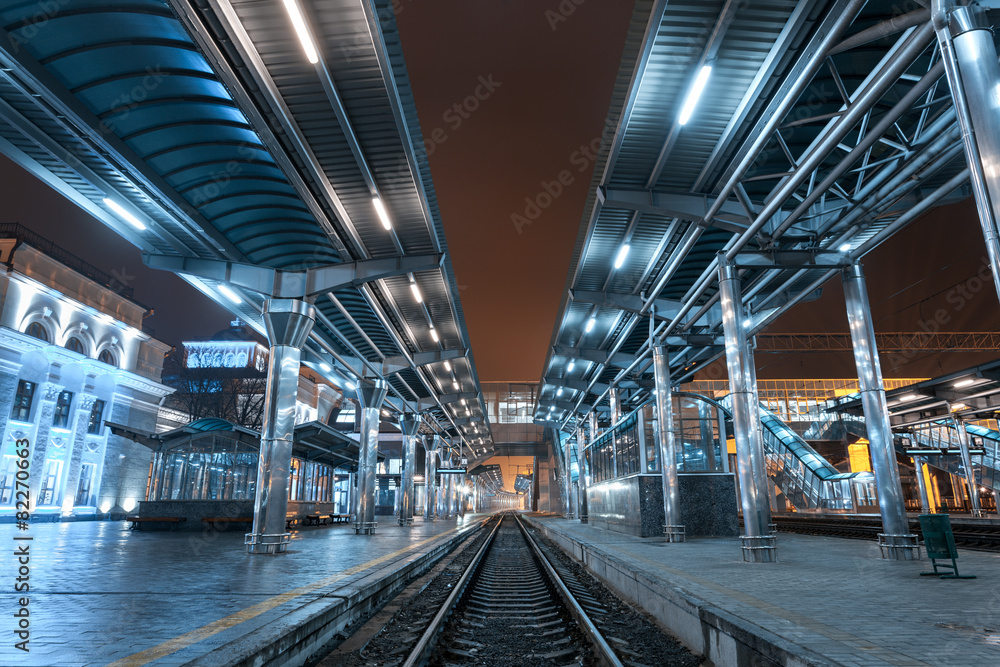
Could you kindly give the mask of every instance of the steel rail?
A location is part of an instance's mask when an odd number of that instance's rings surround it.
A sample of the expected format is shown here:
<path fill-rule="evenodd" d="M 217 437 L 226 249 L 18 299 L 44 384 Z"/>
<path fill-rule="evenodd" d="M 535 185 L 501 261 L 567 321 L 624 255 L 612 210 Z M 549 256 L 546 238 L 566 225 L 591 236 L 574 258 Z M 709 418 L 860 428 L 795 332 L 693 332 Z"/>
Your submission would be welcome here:
<path fill-rule="evenodd" d="M 623 665 L 599 630 L 589 617 L 581 605 L 577 601 L 535 541 L 531 536 L 518 515 L 514 514 L 517 523 L 540 564 L 556 588 L 571 614 L 598 651 L 598 659 L 602 664 L 614 667 L 623 667 Z"/>
<path fill-rule="evenodd" d="M 496 524 L 464 572 L 420 639 L 403 664 L 403 667 L 415 667 L 425 664 L 427 658 L 436 638 L 443 628 L 444 623 L 454 610 L 464 593 L 472 577 L 478 570 L 481 563 L 502 523 L 504 513 L 501 513 Z"/>

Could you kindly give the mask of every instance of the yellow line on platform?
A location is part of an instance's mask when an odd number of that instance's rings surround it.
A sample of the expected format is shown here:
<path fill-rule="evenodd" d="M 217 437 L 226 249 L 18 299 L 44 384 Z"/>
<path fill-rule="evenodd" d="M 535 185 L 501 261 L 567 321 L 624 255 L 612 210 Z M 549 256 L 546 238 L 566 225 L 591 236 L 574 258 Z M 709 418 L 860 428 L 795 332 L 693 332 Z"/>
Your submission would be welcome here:
<path fill-rule="evenodd" d="M 304 595 L 416 549 L 466 526 L 458 526 L 417 543 L 322 579 L 275 596 L 233 614 L 186 633 L 143 651 L 110 663 L 107 667 L 140 667 L 205 639 L 260 615 Z"/>

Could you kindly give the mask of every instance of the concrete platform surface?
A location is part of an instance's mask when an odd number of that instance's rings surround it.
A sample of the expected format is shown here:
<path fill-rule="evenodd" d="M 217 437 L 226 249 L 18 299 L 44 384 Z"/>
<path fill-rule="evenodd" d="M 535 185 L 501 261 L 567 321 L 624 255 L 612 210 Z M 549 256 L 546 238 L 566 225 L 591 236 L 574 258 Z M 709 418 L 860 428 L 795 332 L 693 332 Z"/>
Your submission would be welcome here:
<path fill-rule="evenodd" d="M 714 651 L 716 664 L 789 664 L 983 666 L 1000 664 L 1000 554 L 960 550 L 958 563 L 961 574 L 975 574 L 977 579 L 951 580 L 918 576 L 932 567 L 924 552 L 920 561 L 884 561 L 875 542 L 780 533 L 777 564 L 743 563 L 738 539 L 700 538 L 674 545 L 655 538 L 638 538 L 551 516 L 535 516 L 531 520 L 586 563 L 587 567 L 669 623 L 693 649 Z M 731 633 L 737 640 L 721 640 L 712 633 Z"/>
<path fill-rule="evenodd" d="M 243 532 L 170 532 L 128 531 L 126 522 L 33 523 L 27 532 L 17 531 L 14 525 L 0 525 L 4 553 L 13 554 L 16 537 L 30 535 L 30 653 L 15 649 L 16 601 L 25 594 L 12 592 L 18 566 L 13 555 L 3 559 L 1 665 L 47 667 L 178 665 L 195 661 L 199 664 L 227 664 L 230 658 L 252 654 L 255 645 L 308 621 L 316 624 L 316 612 L 332 605 L 349 606 L 363 587 L 369 590 L 386 577 L 472 529 L 483 516 L 468 515 L 462 520 L 417 521 L 406 529 L 384 519 L 373 536 L 356 536 L 348 525 L 308 528 L 293 531 L 288 553 L 275 556 L 250 556 L 245 552 Z"/>

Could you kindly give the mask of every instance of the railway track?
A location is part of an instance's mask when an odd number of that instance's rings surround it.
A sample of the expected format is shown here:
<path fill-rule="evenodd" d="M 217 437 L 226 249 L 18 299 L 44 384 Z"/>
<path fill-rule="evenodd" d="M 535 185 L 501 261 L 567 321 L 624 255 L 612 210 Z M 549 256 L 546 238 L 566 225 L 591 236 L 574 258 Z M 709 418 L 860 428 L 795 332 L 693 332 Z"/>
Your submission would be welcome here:
<path fill-rule="evenodd" d="M 572 665 L 585 664 L 618 666 L 624 664 L 590 616 L 606 614 L 600 602 L 568 571 L 559 572 L 515 515 L 506 515 L 496 525 L 403 665 L 409 667 L 431 664 L 493 664 Z"/>
<path fill-rule="evenodd" d="M 854 520 L 832 520 L 825 518 L 810 519 L 805 517 L 800 518 L 776 517 L 774 519 L 779 531 L 785 532 L 838 537 L 854 539 L 877 540 L 877 535 L 883 531 L 880 523 Z M 957 546 L 968 549 L 995 552 L 1000 552 L 1000 530 L 983 526 L 965 526 L 952 524 L 952 528 Z M 914 534 L 922 536 L 918 522 L 911 521 L 910 527 Z"/>

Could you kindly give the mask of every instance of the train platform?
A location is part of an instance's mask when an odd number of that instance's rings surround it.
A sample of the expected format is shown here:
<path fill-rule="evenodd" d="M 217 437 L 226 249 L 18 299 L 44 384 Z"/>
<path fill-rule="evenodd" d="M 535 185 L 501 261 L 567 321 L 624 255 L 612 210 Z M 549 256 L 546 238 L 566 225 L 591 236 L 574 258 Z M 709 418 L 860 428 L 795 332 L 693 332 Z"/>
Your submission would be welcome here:
<path fill-rule="evenodd" d="M 738 538 L 695 538 L 685 543 L 669 544 L 654 538 L 640 538 L 553 516 L 530 515 L 528 520 L 625 597 L 650 613 L 691 649 L 722 665 L 827 665 L 868 666 L 979 665 L 1000 664 L 1000 554 L 960 550 L 958 562 L 960 573 L 976 575 L 977 579 L 951 580 L 918 576 L 932 567 L 924 552 L 920 561 L 882 561 L 876 542 L 780 533 L 777 564 L 743 563 Z"/>
<path fill-rule="evenodd" d="M 374 536 L 358 536 L 346 525 L 294 530 L 288 553 L 275 556 L 250 556 L 245 552 L 243 531 L 193 533 L 130 531 L 126 522 L 77 522 L 32 524 L 30 530 L 30 653 L 14 649 L 10 623 L 6 639 L 0 646 L 0 666 L 42 667 L 208 665 L 261 665 L 281 651 L 281 664 L 332 638 L 336 633 L 397 590 L 407 580 L 429 569 L 437 558 L 471 531 L 485 516 L 469 514 L 464 519 L 427 522 L 417 517 L 412 527 L 400 528 L 392 517 L 382 517 Z M 6 586 L 2 598 L 5 609 L 14 609 L 18 595 Z M 15 535 L 14 525 L 0 526 L 9 545 Z"/>

